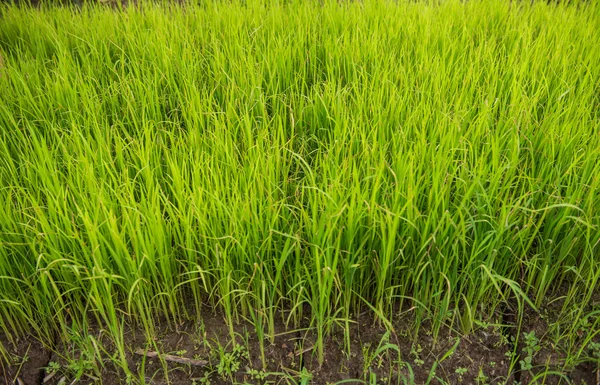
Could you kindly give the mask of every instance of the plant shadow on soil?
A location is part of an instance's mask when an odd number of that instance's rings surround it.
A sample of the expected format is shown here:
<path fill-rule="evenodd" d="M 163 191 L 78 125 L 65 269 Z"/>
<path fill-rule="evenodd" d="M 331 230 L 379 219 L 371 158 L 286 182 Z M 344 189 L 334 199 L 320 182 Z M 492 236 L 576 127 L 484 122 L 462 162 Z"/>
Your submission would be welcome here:
<path fill-rule="evenodd" d="M 326 338 L 323 364 L 319 365 L 314 347 L 317 334 L 307 324 L 299 330 L 286 330 L 281 316 L 276 324 L 274 342 L 264 340 L 264 366 L 259 341 L 252 324 L 242 322 L 234 327 L 238 347 L 234 348 L 223 315 L 208 310 L 203 313 L 202 322 L 186 321 L 179 325 L 167 327 L 166 322 L 158 325 L 153 344 L 148 344 L 142 329 L 125 326 L 124 336 L 126 364 L 138 383 L 143 378 L 146 384 L 265 384 L 330 384 L 340 381 L 357 383 L 426 384 L 494 384 L 533 383 L 556 384 L 561 383 L 596 384 L 598 367 L 592 362 L 580 364 L 566 372 L 560 363 L 563 358 L 543 337 L 548 329 L 545 321 L 535 314 L 529 314 L 523 321 L 521 332 L 541 336 L 529 370 L 511 370 L 511 364 L 524 356 L 524 342 L 519 342 L 517 349 L 521 356 L 513 359 L 510 331 L 498 324 L 479 327 L 470 334 L 461 336 L 447 327 L 442 328 L 435 343 L 430 327 L 424 322 L 416 339 L 406 332 L 414 321 L 405 316 L 393 321 L 395 333 L 386 333 L 386 329 L 375 322 L 372 314 L 365 313 L 355 316 L 350 326 L 350 352 L 344 347 L 344 334 L 341 328 Z M 90 326 L 87 334 L 95 343 L 87 346 L 101 346 L 95 353 L 83 352 L 82 345 L 73 341 L 57 343 L 51 351 L 31 336 L 10 344 L 5 335 L 0 335 L 0 341 L 8 352 L 8 360 L 3 360 L 0 369 L 1 384 L 52 385 L 76 383 L 95 383 L 114 384 L 127 383 L 125 372 L 117 363 L 114 344 L 100 325 Z M 162 354 L 209 361 L 204 367 L 159 360 L 135 353 L 137 349 L 157 350 Z M 550 374 L 535 377 L 545 371 Z"/>

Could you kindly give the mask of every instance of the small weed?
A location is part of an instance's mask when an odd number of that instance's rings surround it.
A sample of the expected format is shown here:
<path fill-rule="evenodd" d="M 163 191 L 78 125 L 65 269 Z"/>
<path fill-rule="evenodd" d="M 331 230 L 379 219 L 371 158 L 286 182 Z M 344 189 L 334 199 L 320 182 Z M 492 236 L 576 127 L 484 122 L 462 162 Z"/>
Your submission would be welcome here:
<path fill-rule="evenodd" d="M 415 357 L 414 358 L 413 362 L 418 366 L 422 366 L 425 362 L 421 359 L 420 354 L 422 353 L 423 349 L 421 345 L 419 344 L 415 345 L 413 344 L 411 348 L 410 354 Z"/>
<path fill-rule="evenodd" d="M 467 372 L 468 374 L 468 369 L 464 367 L 460 367 L 456 369 L 455 372 L 458 376 L 459 383 L 463 381 L 463 377 Z"/>
<path fill-rule="evenodd" d="M 61 367 L 58 363 L 54 361 L 50 361 L 48 364 L 48 366 L 46 368 L 46 372 L 49 373 L 54 373 L 58 371 Z"/>
<path fill-rule="evenodd" d="M 524 339 L 525 344 L 524 351 L 525 355 L 523 359 L 519 361 L 522 370 L 531 370 L 533 367 L 533 358 L 535 355 L 541 348 L 539 344 L 539 339 L 535 336 L 535 332 L 533 331 L 529 333 L 524 333 Z"/>
<path fill-rule="evenodd" d="M 592 357 L 593 357 L 600 362 L 600 342 L 590 342 L 589 347 L 591 349 L 592 353 Z"/>
<path fill-rule="evenodd" d="M 247 373 L 254 379 L 256 380 L 263 381 L 267 378 L 269 374 L 264 370 L 262 370 L 250 369 Z"/>
<path fill-rule="evenodd" d="M 475 380 L 478 385 L 485 385 L 487 384 L 489 379 L 488 378 L 485 374 L 483 370 L 480 366 L 478 374 Z"/>
<path fill-rule="evenodd" d="M 313 377 L 311 373 L 305 368 L 304 367 L 300 373 L 299 377 L 299 381 L 300 379 L 299 385 L 307 385 L 309 384 Z"/>
<path fill-rule="evenodd" d="M 209 372 L 205 372 L 203 377 L 199 378 L 200 379 L 195 379 L 192 381 L 192 385 L 210 385 L 211 383 L 210 374 Z"/>
<path fill-rule="evenodd" d="M 227 352 L 221 351 L 219 363 L 216 368 L 218 373 L 224 380 L 227 379 L 233 380 L 233 376 L 239 369 L 241 365 L 241 360 L 244 359 L 249 360 L 249 354 L 246 348 L 242 345 L 236 345 L 232 352 Z"/>

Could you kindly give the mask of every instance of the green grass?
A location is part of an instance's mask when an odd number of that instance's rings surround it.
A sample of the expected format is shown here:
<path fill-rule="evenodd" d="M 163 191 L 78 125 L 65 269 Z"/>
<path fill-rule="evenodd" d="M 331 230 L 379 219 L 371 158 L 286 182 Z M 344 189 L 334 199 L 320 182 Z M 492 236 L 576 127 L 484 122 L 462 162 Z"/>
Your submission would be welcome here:
<path fill-rule="evenodd" d="M 151 336 L 159 317 L 173 322 L 202 317 L 202 303 L 220 307 L 231 327 L 244 318 L 254 323 L 259 334 L 274 339 L 276 316 L 295 329 L 307 315 L 318 334 L 317 350 L 323 358 L 323 340 L 335 327 L 347 328 L 357 311 L 371 310 L 389 328 L 401 307 L 414 313 L 413 333 L 427 319 L 435 336 L 444 323 L 468 334 L 478 322 L 496 316 L 500 305 L 515 302 L 522 312 L 560 298 L 556 328 L 567 342 L 576 340 L 576 326 L 592 311 L 600 274 L 600 8 L 594 1 L 572 5 L 503 1 L 391 2 L 249 2 L 210 2 L 188 7 L 149 5 L 118 12 L 104 7 L 22 9 L 4 4 L 0 9 L 0 227 L 0 328 L 9 338 L 32 332 L 47 342 L 96 320 L 106 326 L 124 361 L 123 323 L 141 325 Z"/>

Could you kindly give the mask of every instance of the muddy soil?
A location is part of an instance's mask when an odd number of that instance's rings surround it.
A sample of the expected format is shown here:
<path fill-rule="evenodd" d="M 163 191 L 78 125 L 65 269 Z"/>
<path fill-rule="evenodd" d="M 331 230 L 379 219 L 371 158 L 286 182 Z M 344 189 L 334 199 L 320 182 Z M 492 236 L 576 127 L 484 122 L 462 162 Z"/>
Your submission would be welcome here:
<path fill-rule="evenodd" d="M 51 359 L 52 353 L 41 343 L 31 336 L 10 342 L 6 337 L 0 333 L 0 342 L 8 351 L 8 356 L 5 360 L 0 355 L 0 384 L 19 384 L 19 381 L 24 384 L 33 384 L 37 385 L 43 383 L 43 369 Z"/>
<path fill-rule="evenodd" d="M 386 334 L 385 329 L 374 322 L 371 313 L 354 316 L 357 322 L 350 324 L 350 350 L 345 346 L 342 328 L 326 338 L 323 365 L 319 364 L 314 346 L 317 335 L 307 322 L 301 330 L 287 330 L 282 320 L 276 323 L 274 341 L 264 340 L 262 346 L 253 326 L 242 322 L 234 328 L 237 346 L 233 345 L 229 329 L 221 314 L 206 310 L 202 322 L 185 322 L 179 325 L 160 325 L 153 336 L 154 344 L 148 345 L 144 331 L 139 328 L 127 328 L 123 336 L 126 348 L 122 361 L 114 345 L 101 325 L 89 327 L 87 340 L 74 339 L 56 345 L 50 350 L 32 337 L 10 343 L 3 335 L 0 340 L 11 356 L 0 366 L 0 384 L 52 385 L 78 383 L 126 384 L 124 365 L 137 377 L 136 383 L 143 377 L 148 384 L 233 384 L 296 383 L 285 379 L 294 378 L 298 384 L 301 372 L 312 374 L 311 384 L 328 384 L 352 379 L 378 383 L 453 384 L 482 384 L 545 383 L 597 384 L 598 369 L 595 363 L 589 362 L 566 371 L 561 351 L 545 342 L 547 328 L 545 319 L 532 314 L 525 319 L 521 333 L 533 333 L 540 338 L 539 349 L 532 359 L 532 369 L 521 371 L 517 364 L 511 367 L 512 340 L 510 329 L 495 326 L 481 327 L 467 336 L 461 336 L 447 327 L 441 329 L 435 344 L 431 328 L 425 323 L 417 337 L 412 339 L 407 332 L 410 318 L 394 319 L 395 332 Z M 185 358 L 207 360 L 208 364 L 202 367 L 160 360 L 135 353 L 139 348 Z M 543 369 L 556 369 L 556 374 L 536 377 Z M 516 349 L 523 359 L 525 342 L 521 339 Z"/>

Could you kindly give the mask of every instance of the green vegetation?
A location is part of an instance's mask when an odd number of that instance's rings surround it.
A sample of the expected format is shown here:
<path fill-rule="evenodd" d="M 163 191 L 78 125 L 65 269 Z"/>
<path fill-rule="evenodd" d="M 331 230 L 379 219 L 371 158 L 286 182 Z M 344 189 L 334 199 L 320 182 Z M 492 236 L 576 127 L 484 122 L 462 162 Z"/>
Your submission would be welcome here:
<path fill-rule="evenodd" d="M 248 0 L 187 6 L 143 5 L 117 11 L 103 6 L 23 8 L 3 5 L 0 10 L 0 328 L 9 340 L 32 333 L 48 344 L 80 334 L 81 344 L 99 350 L 93 338 L 84 336 L 91 323 L 102 324 L 115 346 L 114 358 L 127 373 L 124 325 L 139 325 L 151 341 L 160 318 L 176 326 L 189 319 L 201 320 L 208 303 L 224 313 L 236 353 L 235 325 L 244 320 L 253 323 L 260 340 L 275 341 L 277 321 L 292 329 L 308 328 L 316 333 L 315 348 L 319 361 L 324 357 L 324 339 L 335 330 L 344 330 L 346 348 L 352 343 L 348 331 L 357 313 L 369 310 L 391 333 L 398 313 L 411 314 L 410 335 L 415 335 L 426 320 L 435 341 L 444 324 L 468 335 L 483 322 L 496 319 L 505 305 L 516 308 L 517 324 L 524 314 L 555 306 L 550 331 L 576 362 L 597 339 L 600 265 L 600 7 L 594 1 L 571 5 L 505 1 L 427 2 L 364 1 L 360 2 L 308 1 L 268 2 Z M 370 366 L 391 347 L 385 344 L 368 353 Z M 235 361 L 221 363 L 224 377 L 231 377 Z M 82 365 L 97 368 L 92 357 L 81 356 Z M 530 370 L 533 351 L 519 359 Z"/>

